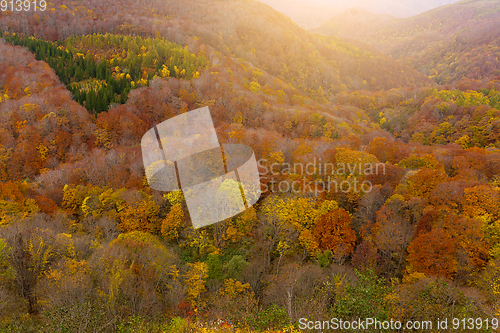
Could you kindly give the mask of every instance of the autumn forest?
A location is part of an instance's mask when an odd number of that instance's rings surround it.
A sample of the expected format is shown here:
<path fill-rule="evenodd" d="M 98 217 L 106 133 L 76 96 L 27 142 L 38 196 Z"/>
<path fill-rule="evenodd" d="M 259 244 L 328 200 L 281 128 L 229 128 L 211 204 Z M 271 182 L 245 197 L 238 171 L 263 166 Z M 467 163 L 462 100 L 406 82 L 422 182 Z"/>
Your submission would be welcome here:
<path fill-rule="evenodd" d="M 351 9 L 314 29 L 306 31 L 283 14 L 256 0 L 67 0 L 46 1 L 46 11 L 32 5 L 20 11 L 9 5 L 0 11 L 0 332 L 306 332 L 303 322 L 373 318 L 379 321 L 433 322 L 432 332 L 448 331 L 435 326 L 440 319 L 459 320 L 458 332 L 472 331 L 465 321 L 474 317 L 473 332 L 495 332 L 500 326 L 500 47 L 500 0 L 464 0 L 404 19 Z M 232 218 L 199 229 L 193 228 L 183 191 L 153 191 L 146 178 L 140 139 L 151 128 L 165 120 L 208 105 L 220 143 L 250 145 L 258 162 L 262 194 L 257 203 Z M 343 166 L 342 171 L 326 172 L 321 165 Z M 372 326 L 368 332 L 382 331 Z"/>

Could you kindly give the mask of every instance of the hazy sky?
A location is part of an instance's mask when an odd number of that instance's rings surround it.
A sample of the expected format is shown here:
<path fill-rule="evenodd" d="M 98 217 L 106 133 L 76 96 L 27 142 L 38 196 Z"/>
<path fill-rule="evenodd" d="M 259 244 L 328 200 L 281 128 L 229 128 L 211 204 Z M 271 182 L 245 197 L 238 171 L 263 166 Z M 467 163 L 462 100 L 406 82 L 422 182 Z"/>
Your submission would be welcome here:
<path fill-rule="evenodd" d="M 290 17 L 300 25 L 306 28 L 315 28 L 328 20 L 339 12 L 347 8 L 356 7 L 363 8 L 378 14 L 390 14 L 399 17 L 407 17 L 415 15 L 440 6 L 456 2 L 458 0 L 258 0 L 267 4 Z"/>

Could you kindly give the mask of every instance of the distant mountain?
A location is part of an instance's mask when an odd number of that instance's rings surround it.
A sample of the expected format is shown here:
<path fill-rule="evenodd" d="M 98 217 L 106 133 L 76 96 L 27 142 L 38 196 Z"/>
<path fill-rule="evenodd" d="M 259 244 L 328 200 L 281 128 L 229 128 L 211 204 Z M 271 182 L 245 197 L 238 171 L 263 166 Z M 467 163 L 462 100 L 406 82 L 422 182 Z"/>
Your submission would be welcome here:
<path fill-rule="evenodd" d="M 466 0 L 454 4 L 441 7 L 410 18 L 402 19 L 391 19 L 373 14 L 364 13 L 339 15 L 314 31 L 328 35 L 359 40 L 368 44 L 387 55 L 404 62 L 441 84 L 454 82 L 464 77 L 475 79 L 483 79 L 487 77 L 500 75 L 500 62 L 497 56 L 500 51 L 500 0 Z M 362 20 L 367 20 L 371 24 L 363 24 Z"/>
<path fill-rule="evenodd" d="M 259 1 L 267 4 L 288 16 L 302 27 L 310 29 L 316 28 L 327 21 L 334 16 L 349 8 L 361 8 L 377 14 L 387 14 L 399 17 L 406 17 L 413 16 L 431 9 L 448 4 L 456 2 L 456 0 L 357 0 L 349 1 L 341 0 L 259 0 Z"/>
<path fill-rule="evenodd" d="M 366 41 L 366 35 L 374 31 L 377 31 L 389 24 L 402 19 L 388 14 L 376 14 L 365 9 L 361 8 L 349 8 L 337 14 L 331 19 L 312 31 L 321 34 L 337 36 L 339 37 Z"/>
<path fill-rule="evenodd" d="M 316 28 L 328 20 L 333 16 L 342 11 L 341 7 L 335 5 L 335 1 L 331 2 L 326 2 L 318 0 L 314 1 L 294 0 L 257 0 L 270 6 L 274 9 L 288 16 L 289 17 L 300 26 L 306 29 L 311 29 Z"/>

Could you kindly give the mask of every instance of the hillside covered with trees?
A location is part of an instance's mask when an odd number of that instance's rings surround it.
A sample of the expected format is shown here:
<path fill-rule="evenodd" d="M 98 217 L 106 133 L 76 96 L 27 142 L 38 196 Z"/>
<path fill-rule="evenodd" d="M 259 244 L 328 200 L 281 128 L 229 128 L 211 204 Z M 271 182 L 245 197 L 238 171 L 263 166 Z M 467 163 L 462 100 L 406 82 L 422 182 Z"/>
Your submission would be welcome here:
<path fill-rule="evenodd" d="M 360 42 L 310 33 L 298 27 L 289 18 L 256 1 L 158 0 L 113 2 L 86 0 L 48 2 L 46 12 L 0 12 L 0 332 L 301 332 L 300 318 L 318 322 L 336 317 L 348 322 L 367 317 L 383 321 L 430 321 L 475 318 L 488 319 L 489 329 L 474 322 L 475 331 L 491 332 L 499 327 L 500 307 L 500 80 L 491 70 L 480 77 L 468 66 L 456 65 L 472 78 L 456 78 L 445 84 Z M 148 187 L 140 144 L 144 133 L 164 120 L 208 105 L 220 143 L 251 146 L 258 161 L 262 193 L 258 202 L 241 214 L 202 229 L 193 229 L 183 192 L 159 192 Z M 460 324 L 456 331 L 469 331 Z"/>
<path fill-rule="evenodd" d="M 416 16 L 403 19 L 399 19 L 367 13 L 363 14 L 359 11 L 343 13 L 336 16 L 315 31 L 322 34 L 362 41 L 379 51 L 403 62 L 429 77 L 439 84 L 450 84 L 464 78 L 480 80 L 493 76 L 500 76 L 500 64 L 497 57 L 500 46 L 500 3 L 495 0 L 465 0 L 456 3 L 434 9 Z M 366 19 L 371 20 L 372 24 L 366 24 Z M 364 21 L 360 25 L 360 18 Z"/>

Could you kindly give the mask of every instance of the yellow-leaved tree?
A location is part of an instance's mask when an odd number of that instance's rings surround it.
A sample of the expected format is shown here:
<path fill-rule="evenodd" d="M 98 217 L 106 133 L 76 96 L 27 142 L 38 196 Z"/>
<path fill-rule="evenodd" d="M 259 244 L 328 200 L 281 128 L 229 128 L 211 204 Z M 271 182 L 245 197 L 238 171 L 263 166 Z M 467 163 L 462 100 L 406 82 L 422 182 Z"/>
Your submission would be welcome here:
<path fill-rule="evenodd" d="M 224 280 L 223 286 L 220 290 L 217 299 L 214 303 L 220 317 L 235 323 L 239 321 L 243 318 L 248 318 L 254 314 L 257 310 L 257 302 L 254 296 L 251 286 L 247 283 L 244 284 L 237 280 L 229 278 Z"/>
<path fill-rule="evenodd" d="M 103 290 L 102 296 L 104 301 L 113 312 L 121 308 L 127 308 L 134 314 L 143 316 L 163 313 L 164 305 L 176 306 L 172 304 L 163 300 L 169 300 L 172 293 L 180 293 L 178 280 L 179 274 L 176 264 L 177 259 L 156 236 L 146 232 L 138 231 L 120 234 L 104 251 L 103 259 L 96 264 L 94 268 L 99 279 Z"/>
<path fill-rule="evenodd" d="M 179 236 L 179 232 L 183 224 L 184 218 L 184 213 L 181 204 L 174 204 L 171 208 L 165 219 L 164 219 L 162 223 L 161 230 L 162 235 L 168 239 L 177 241 Z"/>
<path fill-rule="evenodd" d="M 338 204 L 334 201 L 330 200 L 326 200 L 319 204 L 313 199 L 306 197 L 281 197 L 276 195 L 268 197 L 262 206 L 262 212 L 266 218 L 261 220 L 269 246 L 271 252 L 275 247 L 281 263 L 281 257 L 294 252 L 301 252 L 302 256 L 306 256 L 317 252 L 319 246 L 318 239 L 314 234 L 314 229 L 320 217 L 337 208 Z M 268 261 L 270 258 L 268 253 Z"/>
<path fill-rule="evenodd" d="M 187 271 L 184 276 L 184 281 L 185 283 L 188 301 L 189 301 L 193 308 L 197 308 L 201 307 L 205 305 L 205 303 L 201 297 L 202 292 L 206 290 L 205 282 L 208 276 L 208 267 L 206 263 L 202 262 L 197 262 L 192 264 L 188 264 L 189 269 Z"/>

